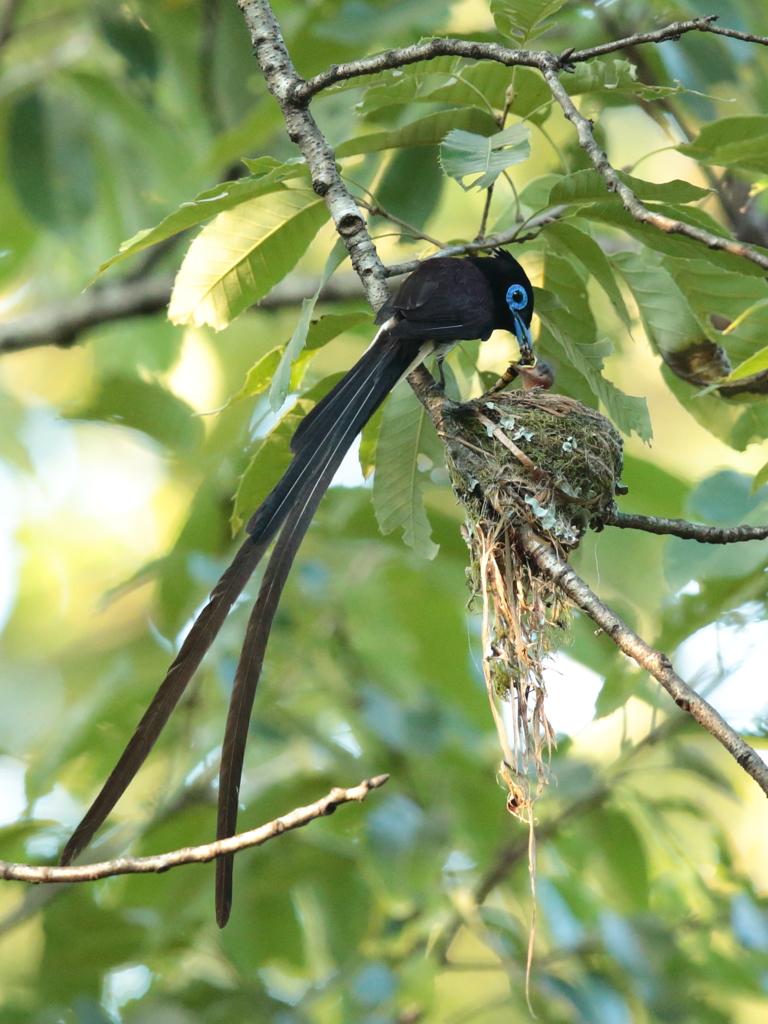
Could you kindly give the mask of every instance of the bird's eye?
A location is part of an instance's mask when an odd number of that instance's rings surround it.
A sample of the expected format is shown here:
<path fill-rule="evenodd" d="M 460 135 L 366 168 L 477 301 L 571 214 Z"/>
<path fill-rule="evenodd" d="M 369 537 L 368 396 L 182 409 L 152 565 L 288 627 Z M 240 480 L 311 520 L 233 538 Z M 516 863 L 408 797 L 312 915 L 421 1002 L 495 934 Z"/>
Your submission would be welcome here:
<path fill-rule="evenodd" d="M 507 291 L 506 296 L 506 300 L 508 305 L 511 310 L 520 310 L 525 308 L 528 303 L 528 296 L 526 290 L 521 284 L 517 283 L 512 285 Z"/>

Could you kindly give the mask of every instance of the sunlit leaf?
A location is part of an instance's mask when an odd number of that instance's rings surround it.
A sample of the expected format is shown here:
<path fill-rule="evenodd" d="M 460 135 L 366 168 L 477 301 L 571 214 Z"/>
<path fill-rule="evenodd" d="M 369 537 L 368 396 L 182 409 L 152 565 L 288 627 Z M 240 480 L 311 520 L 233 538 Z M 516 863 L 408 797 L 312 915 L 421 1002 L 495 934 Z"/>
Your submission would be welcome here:
<path fill-rule="evenodd" d="M 249 201 L 218 215 L 193 241 L 176 279 L 168 313 L 169 319 L 175 324 L 208 325 L 220 330 L 242 311 L 260 299 L 292 269 L 329 215 L 325 203 L 311 191 L 286 189 L 277 193 Z"/>
<path fill-rule="evenodd" d="M 261 158 L 260 165 L 264 168 L 252 177 L 226 182 L 200 193 L 194 200 L 182 204 L 180 208 L 155 227 L 138 232 L 134 237 L 122 243 L 119 253 L 101 265 L 99 273 L 115 263 L 147 247 L 209 219 L 222 211 L 231 209 L 246 201 L 283 189 L 281 182 L 308 174 L 306 165 L 301 161 L 282 163 L 271 158 Z"/>
<path fill-rule="evenodd" d="M 515 124 L 489 137 L 485 137 L 458 129 L 451 130 L 440 145 L 440 158 L 443 170 L 467 191 L 473 188 L 487 189 L 506 168 L 521 162 L 530 155 L 530 131 L 524 124 Z M 468 185 L 464 185 L 464 178 L 475 174 L 480 175 Z"/>
<path fill-rule="evenodd" d="M 374 509 L 380 529 L 385 535 L 400 527 L 403 529 L 403 541 L 421 556 L 428 559 L 435 558 L 439 547 L 431 540 L 431 527 L 422 503 L 423 478 L 419 468 L 419 456 L 425 454 L 425 445 L 434 450 L 434 428 L 421 405 L 406 382 L 401 382 L 387 401 L 382 420 L 377 444 L 373 494 Z"/>

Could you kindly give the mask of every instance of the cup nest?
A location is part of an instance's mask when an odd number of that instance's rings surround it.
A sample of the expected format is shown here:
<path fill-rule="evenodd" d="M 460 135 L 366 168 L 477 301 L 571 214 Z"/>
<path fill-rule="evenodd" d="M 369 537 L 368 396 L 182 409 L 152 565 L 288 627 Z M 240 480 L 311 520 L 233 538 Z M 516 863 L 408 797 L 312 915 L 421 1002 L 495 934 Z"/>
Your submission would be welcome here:
<path fill-rule="evenodd" d="M 572 399 L 536 388 L 494 395 L 492 399 L 469 402 L 445 412 L 442 432 L 453 488 L 466 513 L 465 537 L 472 557 L 468 576 L 473 595 L 483 602 L 483 667 L 487 690 L 504 755 L 499 772 L 509 791 L 508 808 L 529 821 L 531 804 L 548 778 L 547 762 L 555 736 L 545 714 L 543 662 L 567 635 L 567 606 L 559 590 L 528 561 L 517 540 L 520 529 L 532 530 L 565 557 L 578 546 L 589 526 L 599 527 L 605 515 L 613 510 L 622 470 L 622 440 L 612 424 L 601 414 Z M 536 780 L 536 793 L 531 795 L 531 781 Z"/>

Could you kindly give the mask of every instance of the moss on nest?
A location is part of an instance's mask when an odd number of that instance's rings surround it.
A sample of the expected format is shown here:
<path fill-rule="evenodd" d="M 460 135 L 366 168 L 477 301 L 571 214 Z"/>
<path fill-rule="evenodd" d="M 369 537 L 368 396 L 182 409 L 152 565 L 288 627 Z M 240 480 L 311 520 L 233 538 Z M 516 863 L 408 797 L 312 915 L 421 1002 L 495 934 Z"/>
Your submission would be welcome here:
<path fill-rule="evenodd" d="M 537 389 L 498 394 L 492 400 L 465 403 L 445 418 L 445 439 L 453 487 L 467 510 L 471 526 L 494 513 L 512 525 L 528 524 L 569 551 L 577 547 L 590 523 L 599 521 L 612 509 L 622 470 L 622 440 L 612 424 L 601 414 L 572 399 Z"/>

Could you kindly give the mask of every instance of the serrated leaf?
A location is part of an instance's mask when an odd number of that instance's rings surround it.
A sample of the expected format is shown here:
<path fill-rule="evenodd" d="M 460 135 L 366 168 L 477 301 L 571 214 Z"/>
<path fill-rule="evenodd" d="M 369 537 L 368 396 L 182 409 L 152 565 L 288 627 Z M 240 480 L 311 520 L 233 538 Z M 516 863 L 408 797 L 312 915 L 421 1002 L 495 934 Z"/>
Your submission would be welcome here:
<path fill-rule="evenodd" d="M 733 364 L 738 365 L 764 347 L 768 333 L 768 308 L 760 304 L 768 295 L 768 286 L 763 277 L 749 277 L 727 272 L 704 256 L 696 260 L 665 258 L 664 263 L 701 323 L 711 333 L 710 317 L 715 314 L 729 320 L 732 326 L 728 333 L 723 333 L 716 337 L 726 350 Z M 735 326 L 741 315 L 751 307 L 754 312 Z"/>
<path fill-rule="evenodd" d="M 696 160 L 721 166 L 741 167 L 762 173 L 768 173 L 768 115 L 723 118 L 704 126 L 693 142 L 679 145 L 676 149 Z"/>
<path fill-rule="evenodd" d="M 325 203 L 310 190 L 287 189 L 250 201 L 219 214 L 194 240 L 183 262 L 175 282 L 168 314 L 172 323 L 199 326 L 207 323 L 219 331 L 246 308 L 260 299 L 293 268 L 329 215 Z"/>
<path fill-rule="evenodd" d="M 608 191 L 605 180 L 595 169 L 587 168 L 564 177 L 551 189 L 549 201 L 552 205 L 563 204 L 613 201 L 620 204 L 621 201 L 617 195 Z M 655 183 L 636 178 L 624 172 L 617 172 L 624 183 L 633 190 L 639 200 L 680 204 L 690 203 L 707 197 L 711 191 L 678 179 L 662 183 Z"/>
<path fill-rule="evenodd" d="M 561 76 L 561 82 L 570 96 L 603 90 L 631 93 L 645 99 L 659 98 L 686 91 L 682 85 L 670 86 L 647 86 L 637 80 L 635 66 L 627 60 L 617 59 L 606 61 L 597 59 L 577 64 L 574 72 Z"/>
<path fill-rule="evenodd" d="M 645 398 L 627 396 L 601 374 L 603 358 L 609 353 L 611 346 L 604 343 L 582 344 L 575 340 L 584 332 L 579 318 L 568 311 L 552 293 L 535 288 L 535 310 L 574 368 L 583 375 L 596 397 L 601 401 L 610 417 L 621 431 L 627 435 L 635 431 L 642 440 L 649 441 L 652 437 L 652 428 Z"/>
<path fill-rule="evenodd" d="M 520 163 L 530 155 L 530 131 L 524 124 L 515 124 L 488 137 L 456 129 L 447 134 L 440 147 L 440 161 L 445 173 L 458 182 L 466 192 L 474 188 L 487 189 L 507 167 Z M 464 185 L 463 178 L 475 174 L 481 175 L 468 185 Z"/>
<path fill-rule="evenodd" d="M 684 296 L 668 272 L 653 255 L 619 252 L 611 255 L 611 262 L 623 276 L 637 304 L 649 342 L 662 352 L 682 352 L 700 343 L 703 337 L 702 329 Z"/>
<path fill-rule="evenodd" d="M 291 367 L 304 348 L 309 330 L 312 313 L 321 292 L 329 279 L 348 254 L 343 240 L 338 237 L 328 257 L 314 296 L 302 301 L 302 309 L 298 323 L 281 357 L 280 363 L 275 372 L 270 386 L 269 401 L 272 410 L 276 412 L 282 405 L 288 393 L 291 377 Z"/>
<path fill-rule="evenodd" d="M 233 535 L 237 533 L 246 520 L 267 496 L 290 464 L 292 457 L 289 445 L 294 432 L 303 418 L 331 389 L 345 374 L 337 373 L 323 379 L 298 399 L 294 405 L 286 412 L 261 442 L 239 482 L 235 496 L 231 522 Z"/>
<path fill-rule="evenodd" d="M 384 409 L 377 446 L 373 493 L 374 510 L 381 532 L 386 535 L 401 526 L 404 542 L 425 559 L 433 559 L 439 547 L 431 539 L 431 528 L 422 501 L 422 481 L 417 462 L 426 444 L 434 443 L 434 429 L 423 408 L 406 382 L 401 382 L 391 394 Z"/>
<path fill-rule="evenodd" d="M 498 30 L 521 45 L 543 32 L 549 26 L 542 24 L 565 4 L 567 0 L 491 0 L 491 11 Z"/>
<path fill-rule="evenodd" d="M 481 60 L 469 66 L 463 65 L 460 58 L 454 58 L 454 64 L 442 71 L 429 66 L 421 72 L 398 74 L 391 72 L 377 84 L 371 86 L 356 109 L 363 115 L 375 114 L 379 110 L 411 102 L 443 103 L 453 106 L 478 106 L 479 92 L 494 109 L 501 109 L 505 106 L 507 90 L 510 84 L 514 85 L 510 114 L 525 117 L 551 99 L 551 92 L 540 74 L 530 68 L 520 67 L 512 69 L 493 61 Z"/>
<path fill-rule="evenodd" d="M 184 203 L 175 211 L 153 228 L 145 229 L 121 244 L 118 254 L 99 266 L 99 273 L 121 260 L 180 232 L 197 225 L 223 211 L 231 209 L 244 202 L 283 189 L 282 181 L 308 174 L 306 164 L 299 160 L 282 163 L 269 157 L 264 157 L 257 161 L 245 161 L 255 172 L 254 176 L 226 182 L 200 193 L 193 201 Z"/>
<path fill-rule="evenodd" d="M 642 244 L 665 255 L 685 259 L 704 259 L 723 270 L 746 276 L 763 277 L 766 273 L 760 266 L 750 260 L 720 250 L 712 249 L 700 242 L 679 233 L 669 233 L 651 225 L 637 222 L 619 203 L 613 202 L 585 204 L 580 211 L 581 217 L 619 227 Z M 654 209 L 665 216 L 713 233 L 721 237 L 729 233 L 702 210 L 683 206 L 666 206 L 659 204 Z M 767 255 L 768 251 L 755 247 Z"/>
<path fill-rule="evenodd" d="M 457 128 L 481 135 L 493 135 L 498 127 L 494 118 L 488 111 L 475 107 L 461 107 L 431 114 L 398 129 L 368 134 L 351 139 L 335 147 L 335 153 L 338 158 L 386 149 L 439 144 L 450 130 Z"/>
<path fill-rule="evenodd" d="M 627 329 L 631 328 L 630 318 L 611 266 L 604 252 L 593 238 L 573 225 L 560 220 L 548 226 L 544 232 L 548 241 L 552 242 L 577 258 L 602 287 L 617 314 Z"/>

